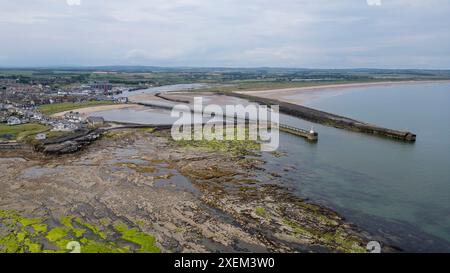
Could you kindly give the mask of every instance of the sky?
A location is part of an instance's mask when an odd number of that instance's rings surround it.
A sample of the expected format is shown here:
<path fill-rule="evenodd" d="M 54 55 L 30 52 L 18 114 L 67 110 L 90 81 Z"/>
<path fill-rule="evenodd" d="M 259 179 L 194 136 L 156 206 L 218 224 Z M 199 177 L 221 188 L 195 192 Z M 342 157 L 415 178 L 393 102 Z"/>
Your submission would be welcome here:
<path fill-rule="evenodd" d="M 450 0 L 126 0 L 0 0 L 0 67 L 27 66 L 75 66 L 126 65 L 216 67 L 263 67 L 334 68 L 405 68 L 450 69 Z"/>

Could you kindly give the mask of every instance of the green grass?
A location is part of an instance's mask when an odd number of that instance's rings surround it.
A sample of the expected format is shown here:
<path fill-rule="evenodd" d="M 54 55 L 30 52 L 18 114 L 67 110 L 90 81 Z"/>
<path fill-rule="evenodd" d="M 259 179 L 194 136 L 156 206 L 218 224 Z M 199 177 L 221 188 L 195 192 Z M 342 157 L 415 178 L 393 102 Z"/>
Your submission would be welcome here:
<path fill-rule="evenodd" d="M 71 132 L 55 131 L 48 131 L 46 135 L 47 139 L 53 139 L 61 137 L 67 135 L 71 134 Z"/>
<path fill-rule="evenodd" d="M 62 103 L 50 104 L 42 105 L 39 107 L 39 111 L 44 114 L 49 115 L 50 115 L 61 112 L 84 108 L 95 106 L 104 105 L 110 105 L 115 103 L 111 101 L 88 101 L 90 102 L 72 103 Z"/>
<path fill-rule="evenodd" d="M 4 135 L 12 135 L 12 138 L 10 140 L 21 140 L 29 136 L 30 136 L 43 132 L 47 131 L 51 128 L 49 127 L 44 125 L 31 123 L 29 124 L 25 124 L 9 126 L 10 125 L 2 124 L 0 126 L 0 140 L 8 140 Z"/>

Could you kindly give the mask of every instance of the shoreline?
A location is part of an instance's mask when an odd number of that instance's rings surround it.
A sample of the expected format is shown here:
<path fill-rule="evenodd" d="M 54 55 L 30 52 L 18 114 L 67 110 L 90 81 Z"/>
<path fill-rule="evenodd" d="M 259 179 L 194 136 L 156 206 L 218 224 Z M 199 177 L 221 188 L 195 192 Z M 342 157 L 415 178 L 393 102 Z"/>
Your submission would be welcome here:
<path fill-rule="evenodd" d="M 251 95 L 269 99 L 277 99 L 277 100 L 289 102 L 297 104 L 303 104 L 312 100 L 330 96 L 335 96 L 350 91 L 355 88 L 361 88 L 381 86 L 390 86 L 401 85 L 420 84 L 443 83 L 450 83 L 450 80 L 426 80 L 422 81 L 418 80 L 412 80 L 410 81 L 396 81 L 374 82 L 349 83 L 313 86 L 306 87 L 273 89 L 267 90 L 259 90 L 231 91 L 240 94 Z M 298 98 L 293 98 L 294 95 Z"/>
<path fill-rule="evenodd" d="M 74 219 L 100 234 L 109 234 L 125 223 L 131 228 L 151 237 L 155 247 L 162 252 L 296 252 L 324 250 L 334 252 L 366 252 L 367 234 L 355 227 L 331 209 L 316 205 L 294 196 L 279 183 L 275 183 L 276 177 L 264 170 L 264 162 L 250 152 L 253 148 L 247 146 L 249 154 L 224 153 L 214 149 L 191 149 L 191 143 L 174 143 L 168 137 L 169 132 L 154 133 L 147 130 L 125 130 L 110 133 L 83 152 L 56 157 L 30 158 L 19 167 L 10 168 L 18 163 L 15 158 L 1 163 L 0 168 L 4 173 L 0 183 L 5 190 L 0 195 L 4 201 L 0 208 L 4 215 L 19 218 L 16 214 L 20 209 L 23 217 L 38 217 L 40 222 L 51 230 L 72 227 L 67 222 Z M 133 252 L 138 250 L 135 246 L 131 249 L 126 249 L 117 237 L 101 236 L 91 242 L 97 246 L 92 252 Z M 50 243 L 60 247 L 64 246 L 64 240 L 56 239 Z M 44 242 L 33 234 L 27 235 L 40 245 Z M 21 195 L 10 195 L 19 185 L 21 189 Z M 385 245 L 387 251 L 398 251 L 389 245 Z M 69 232 L 65 239 L 70 240 L 74 239 Z M 76 193 L 67 198 L 67 191 Z M 82 246 L 89 247 L 90 240 Z M 24 180 L 34 182 L 22 184 Z M 103 168 L 95 167 L 101 163 Z M 37 184 L 41 190 L 36 192 Z"/>
<path fill-rule="evenodd" d="M 242 244 L 256 251 L 282 252 L 313 251 L 349 252 L 363 250 L 366 242 L 374 239 L 383 243 L 384 252 L 414 251 L 410 248 L 402 249 L 395 239 L 395 233 L 386 232 L 384 237 L 374 229 L 360 226 L 350 220 L 346 220 L 336 207 L 291 194 L 286 185 L 273 181 L 279 178 L 278 174 L 264 168 L 265 161 L 251 153 L 243 159 L 238 155 L 223 153 L 215 149 L 195 149 L 188 143 L 179 145 L 169 140 L 167 131 L 157 131 L 140 128 L 119 128 L 113 131 L 105 133 L 105 137 L 97 141 L 85 150 L 72 154 L 42 157 L 34 152 L 16 154 L 0 153 L 0 167 L 6 175 L 0 182 L 11 189 L 20 184 L 23 192 L 29 199 L 15 199 L 8 190 L 4 192 L 12 205 L 0 205 L 0 212 L 14 213 L 21 207 L 26 206 L 24 217 L 39 217 L 45 221 L 63 221 L 68 218 L 75 217 L 102 229 L 111 227 L 101 226 L 104 220 L 113 221 L 126 219 L 128 223 L 157 238 L 157 246 L 164 252 L 174 250 L 172 242 L 177 241 L 177 251 L 211 252 L 220 251 L 240 252 Z M 131 213 L 122 205 L 130 202 L 141 209 L 143 205 L 129 200 L 130 194 L 118 195 L 111 190 L 116 187 L 133 192 L 151 208 L 146 214 Z M 214 243 L 219 248 L 209 248 L 213 245 L 196 242 L 200 233 L 207 240 L 212 240 L 209 234 L 215 230 L 214 224 L 226 229 Z M 219 211 L 214 216 L 214 223 L 206 222 L 194 216 L 196 211 L 205 207 Z M 160 198 L 160 194 L 184 207 L 175 213 L 157 202 L 169 205 Z M 78 197 L 68 204 L 60 198 L 67 188 L 76 191 Z M 89 196 L 90 201 L 82 206 L 88 206 L 90 212 L 86 215 L 85 210 L 69 206 L 74 202 L 82 202 Z M 47 188 L 34 197 L 35 185 L 42 183 Z M 8 162 L 15 165 L 22 157 L 25 163 L 12 172 Z M 412 233 L 420 239 L 435 239 L 424 232 Z M 48 181 L 48 176 L 62 171 L 65 176 L 54 176 Z M 81 177 L 76 176 L 80 168 L 88 174 Z M 229 217 L 233 218 L 239 225 L 229 225 Z M 232 237 L 239 233 L 239 243 L 234 243 Z M 57 208 L 52 206 L 54 197 L 59 200 Z M 196 232 L 187 232 L 188 227 L 195 226 Z M 43 212 L 41 199 L 48 202 Z M 63 188 L 55 192 L 54 184 Z M 101 170 L 94 166 L 101 161 Z M 37 183 L 29 183 L 23 184 L 23 179 Z M 99 200 L 91 198 L 92 194 L 99 196 Z M 181 231 L 186 238 L 182 239 L 178 236 Z M 211 210 L 207 209 L 202 212 L 209 214 Z M 88 193 L 86 187 L 95 191 Z M 190 160 L 189 164 L 184 164 L 184 160 Z M 119 154 L 120 160 L 113 159 Z M 137 185 L 139 191 L 133 191 Z M 156 222 L 157 228 L 151 228 Z M 106 216 L 99 219 L 98 215 Z M 119 181 L 112 181 L 113 177 Z"/>
<path fill-rule="evenodd" d="M 129 104 L 124 104 L 104 105 L 87 107 L 66 111 L 56 113 L 51 115 L 51 117 L 55 117 L 58 118 L 63 117 L 66 113 L 73 112 L 78 112 L 80 115 L 85 116 L 93 113 L 102 111 L 113 110 L 121 109 L 132 108 L 140 105 L 132 103 Z"/>

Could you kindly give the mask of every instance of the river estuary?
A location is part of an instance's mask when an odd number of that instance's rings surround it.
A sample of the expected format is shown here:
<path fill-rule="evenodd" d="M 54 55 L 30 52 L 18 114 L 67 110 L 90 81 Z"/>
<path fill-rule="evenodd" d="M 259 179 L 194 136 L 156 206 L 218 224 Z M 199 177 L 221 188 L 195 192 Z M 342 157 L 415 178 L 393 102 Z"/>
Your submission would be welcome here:
<path fill-rule="evenodd" d="M 302 138 L 282 133 L 280 137 L 280 158 L 262 154 L 267 160 L 266 167 L 281 174 L 283 182 L 298 195 L 332 208 L 362 229 L 370 232 L 374 237 L 409 251 L 450 251 L 450 245 L 450 107 L 450 82 L 358 87 L 329 93 L 334 95 L 319 97 L 305 102 L 306 106 L 353 118 L 385 127 L 402 130 L 408 130 L 417 134 L 417 143 L 406 143 L 318 125 L 285 115 L 281 115 L 281 122 L 308 130 L 312 125 L 319 134 L 319 142 L 315 144 L 307 142 Z M 172 120 L 162 118 L 169 111 L 160 111 L 155 115 L 150 108 L 146 110 L 116 110 L 99 113 L 108 119 L 113 120 L 142 123 L 152 123 L 156 120 L 163 122 Z"/>

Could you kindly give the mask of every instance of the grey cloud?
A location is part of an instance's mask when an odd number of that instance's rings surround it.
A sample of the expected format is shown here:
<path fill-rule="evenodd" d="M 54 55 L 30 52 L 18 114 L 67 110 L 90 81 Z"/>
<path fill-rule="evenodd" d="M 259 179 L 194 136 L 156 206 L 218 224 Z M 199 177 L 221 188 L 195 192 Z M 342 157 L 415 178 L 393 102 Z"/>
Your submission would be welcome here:
<path fill-rule="evenodd" d="M 80 6 L 68 6 L 65 0 L 8 1 L 0 0 L 0 56 L 0 66 L 49 65 L 101 65 L 114 64 L 215 66 L 219 65 L 234 66 L 344 67 L 381 67 L 450 68 L 450 36 L 448 32 L 450 5 L 449 0 L 383 0 L 381 6 L 368 6 L 365 0 L 281 0 L 277 1 L 267 0 L 136 0 L 132 1 L 114 0 L 84 0 Z"/>

